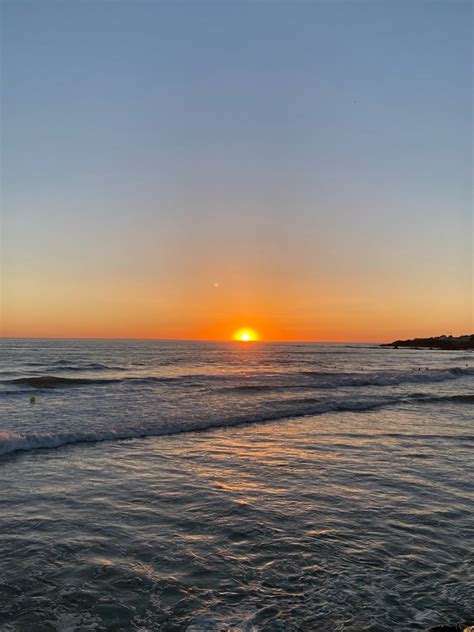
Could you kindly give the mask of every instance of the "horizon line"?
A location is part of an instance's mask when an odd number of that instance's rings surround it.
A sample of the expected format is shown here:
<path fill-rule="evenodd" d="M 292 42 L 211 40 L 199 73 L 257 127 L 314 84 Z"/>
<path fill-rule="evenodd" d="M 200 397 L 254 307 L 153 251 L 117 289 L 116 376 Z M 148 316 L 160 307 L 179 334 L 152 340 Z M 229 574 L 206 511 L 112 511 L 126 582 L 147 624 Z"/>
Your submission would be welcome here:
<path fill-rule="evenodd" d="M 82 337 L 66 336 L 8 336 L 0 335 L 0 340 L 96 340 L 104 341 L 108 340 L 139 341 L 155 341 L 178 342 L 230 342 L 242 344 L 257 343 L 283 343 L 324 344 L 381 344 L 383 341 L 359 340 L 306 340 L 284 339 L 274 339 L 256 340 L 244 342 L 242 341 L 224 338 L 217 339 L 199 338 L 160 338 L 120 337 L 80 336 Z"/>

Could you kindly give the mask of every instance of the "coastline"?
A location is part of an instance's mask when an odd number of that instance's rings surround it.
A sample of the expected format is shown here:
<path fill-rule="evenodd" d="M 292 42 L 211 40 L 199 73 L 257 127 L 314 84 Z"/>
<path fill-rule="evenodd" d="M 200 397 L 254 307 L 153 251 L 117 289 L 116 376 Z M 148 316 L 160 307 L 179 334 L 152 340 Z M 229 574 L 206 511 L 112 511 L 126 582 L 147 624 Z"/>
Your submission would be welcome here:
<path fill-rule="evenodd" d="M 418 338 L 402 340 L 397 340 L 390 343 L 384 343 L 379 346 L 383 348 L 405 348 L 423 350 L 454 351 L 474 351 L 474 334 L 469 334 L 455 337 L 448 335 L 444 335 L 435 337 L 423 338 Z"/>

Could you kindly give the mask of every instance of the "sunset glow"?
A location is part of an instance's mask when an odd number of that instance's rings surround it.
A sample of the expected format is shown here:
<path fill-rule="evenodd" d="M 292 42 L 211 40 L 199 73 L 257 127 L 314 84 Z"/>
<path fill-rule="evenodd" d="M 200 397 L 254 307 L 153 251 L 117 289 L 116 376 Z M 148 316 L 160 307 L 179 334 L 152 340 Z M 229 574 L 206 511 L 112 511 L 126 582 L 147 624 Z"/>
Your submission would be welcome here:
<path fill-rule="evenodd" d="M 244 328 L 236 331 L 233 337 L 234 340 L 242 342 L 250 342 L 259 340 L 259 336 L 257 332 L 252 329 Z"/>
<path fill-rule="evenodd" d="M 471 57 L 472 33 L 469 3 L 419 3 L 405 15 L 404 3 L 320 3 L 271 3 L 275 18 L 269 20 L 267 3 L 203 3 L 149 2 L 25 2 L 6 2 L 3 39 L 3 140 L 2 235 L 0 336 L 13 337 L 372 342 L 473 331 L 473 310 Z M 403 32 L 404 52 L 400 59 L 400 39 L 384 35 Z M 397 58 L 397 72 L 386 75 Z M 414 25 L 407 32 L 407 15 Z"/>

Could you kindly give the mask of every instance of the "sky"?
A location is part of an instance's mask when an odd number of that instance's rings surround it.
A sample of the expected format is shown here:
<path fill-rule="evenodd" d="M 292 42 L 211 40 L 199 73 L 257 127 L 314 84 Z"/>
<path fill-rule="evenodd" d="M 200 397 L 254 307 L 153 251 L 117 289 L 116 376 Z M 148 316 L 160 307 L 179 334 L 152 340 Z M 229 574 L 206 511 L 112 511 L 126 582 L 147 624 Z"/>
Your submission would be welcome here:
<path fill-rule="evenodd" d="M 229 339 L 238 328 L 252 327 L 263 340 L 380 341 L 417 336 L 473 332 L 472 111 L 473 67 L 473 3 L 460 1 L 242 1 L 40 1 L 2 1 L 2 175 L 1 330 L 3 336 Z"/>

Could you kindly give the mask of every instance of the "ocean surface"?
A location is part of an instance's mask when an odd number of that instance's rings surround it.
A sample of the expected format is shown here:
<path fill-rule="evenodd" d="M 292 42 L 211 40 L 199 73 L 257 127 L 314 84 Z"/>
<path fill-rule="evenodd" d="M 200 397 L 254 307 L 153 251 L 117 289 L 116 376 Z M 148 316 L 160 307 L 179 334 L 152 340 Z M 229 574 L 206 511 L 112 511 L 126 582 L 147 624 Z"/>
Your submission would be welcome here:
<path fill-rule="evenodd" d="M 149 631 L 419 631 L 438 623 L 465 621 L 474 618 L 474 354 L 352 345 L 123 341 L 0 340 L 0 632 Z"/>

